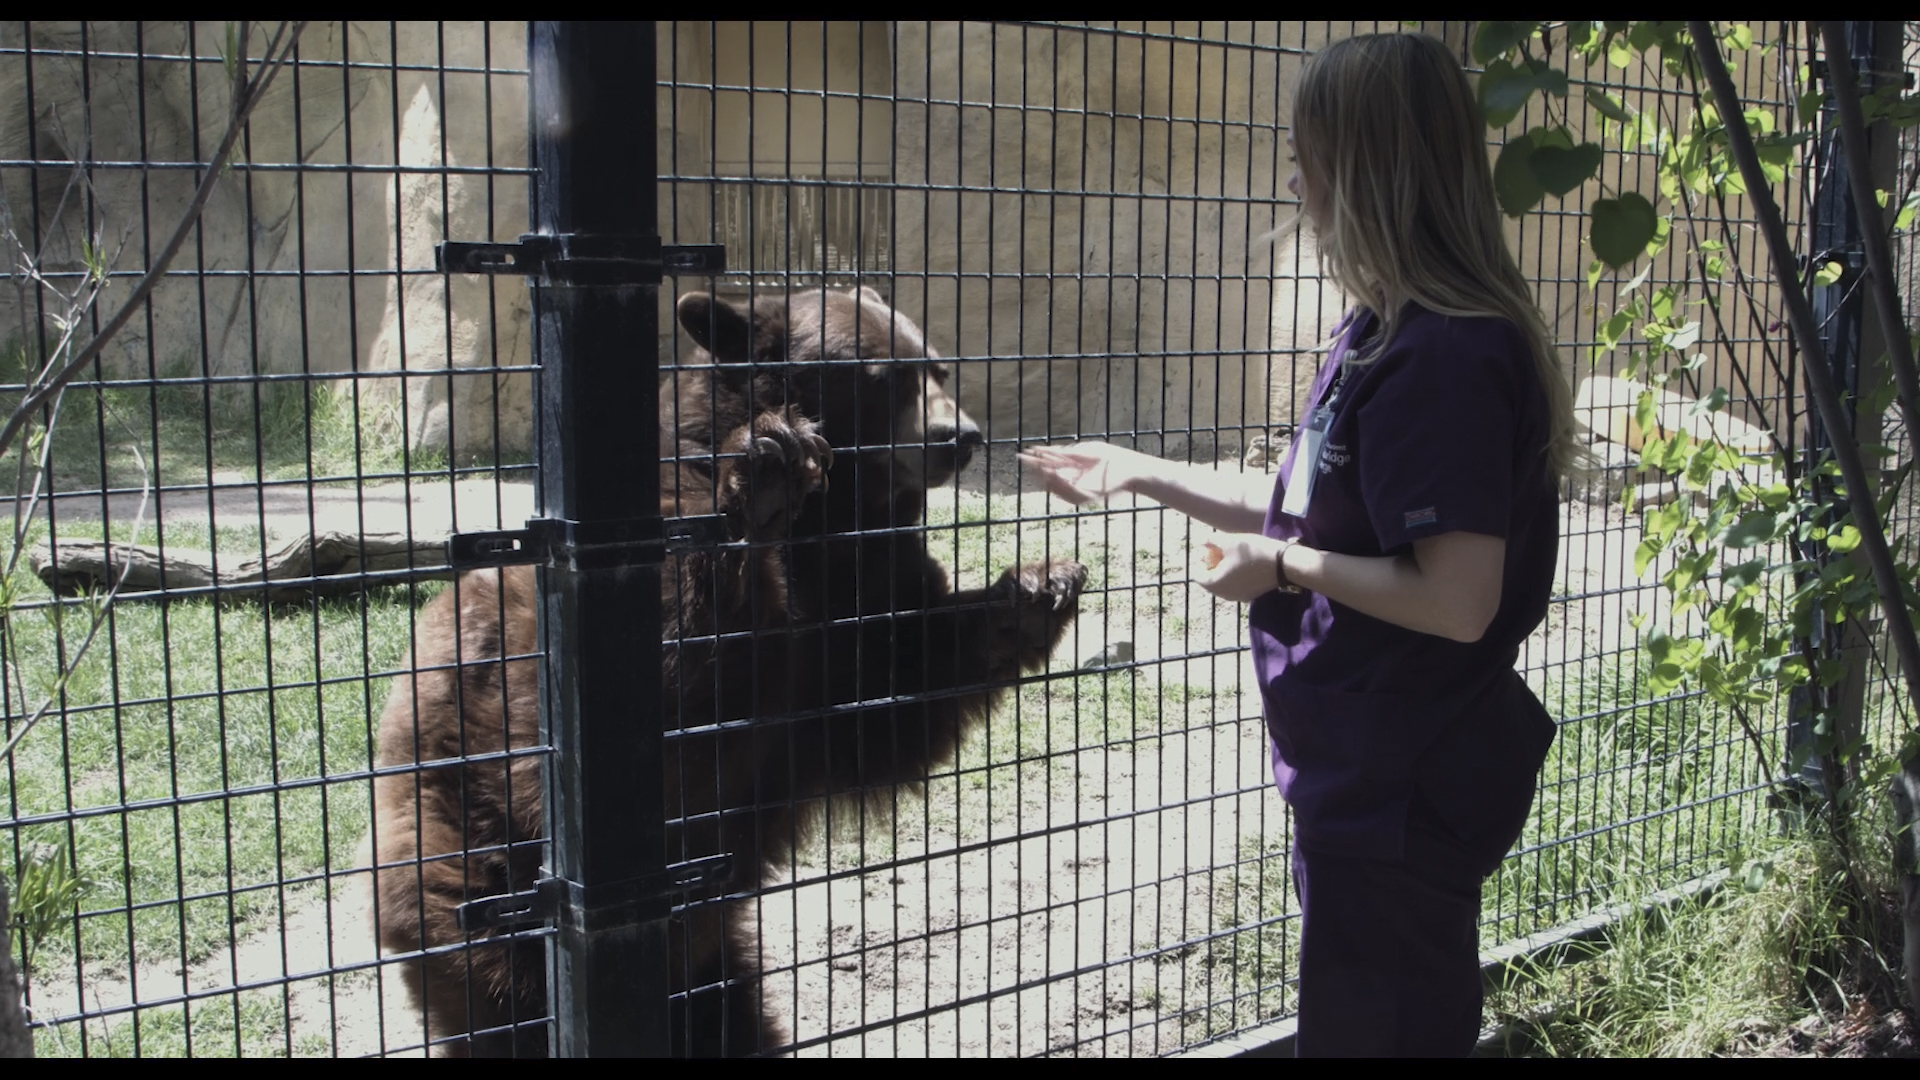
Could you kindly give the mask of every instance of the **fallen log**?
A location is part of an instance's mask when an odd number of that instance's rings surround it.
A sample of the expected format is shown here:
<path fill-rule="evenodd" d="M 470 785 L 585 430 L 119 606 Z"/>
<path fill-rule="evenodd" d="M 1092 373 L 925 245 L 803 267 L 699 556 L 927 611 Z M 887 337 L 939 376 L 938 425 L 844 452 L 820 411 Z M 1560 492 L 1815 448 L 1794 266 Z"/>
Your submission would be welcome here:
<path fill-rule="evenodd" d="M 351 595 L 376 585 L 452 577 L 445 539 L 424 539 L 398 533 L 358 534 L 325 532 L 297 537 L 264 555 L 238 561 L 225 555 L 216 563 L 213 552 L 94 540 L 62 539 L 52 546 L 40 543 L 28 555 L 34 573 L 58 595 L 72 596 L 109 588 L 125 573 L 121 599 L 165 599 L 183 593 L 231 592 L 248 596 L 264 595 L 271 603 L 298 601 L 313 596 Z"/>

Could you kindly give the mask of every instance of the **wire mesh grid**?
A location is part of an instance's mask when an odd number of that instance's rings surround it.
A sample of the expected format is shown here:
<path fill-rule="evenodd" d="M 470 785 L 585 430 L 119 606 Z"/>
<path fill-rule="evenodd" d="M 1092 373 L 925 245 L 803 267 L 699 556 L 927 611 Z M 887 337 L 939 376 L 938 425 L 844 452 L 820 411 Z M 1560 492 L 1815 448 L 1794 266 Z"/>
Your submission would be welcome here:
<path fill-rule="evenodd" d="M 1275 467 L 1340 306 L 1304 242 L 1269 250 L 1258 240 L 1286 214 L 1286 94 L 1301 58 L 1329 39 L 1383 27 L 1355 24 L 952 25 L 675 24 L 661 33 L 662 215 L 682 240 L 722 241 L 739 253 L 720 289 L 739 306 L 869 287 L 911 319 L 952 368 L 948 390 L 987 434 L 953 487 L 927 493 L 924 542 L 961 589 L 988 584 L 1005 567 L 1074 557 L 1090 571 L 1073 623 L 1044 671 L 1008 681 L 977 739 L 930 768 L 923 798 L 894 795 L 824 811 L 825 827 L 752 897 L 763 995 L 791 1026 L 770 1036 L 803 1053 L 1164 1053 L 1289 1013 L 1294 906 L 1286 871 L 1287 816 L 1269 794 L 1257 694 L 1247 680 L 1242 616 L 1186 584 L 1196 536 L 1184 520 L 1145 503 L 1071 515 L 1022 480 L 1013 458 L 1023 444 L 1098 437 L 1231 470 Z M 1563 923 L 1625 887 L 1668 885 L 1712 870 L 1760 819 L 1762 776 L 1735 721 L 1688 694 L 1646 689 L 1636 620 L 1666 618 L 1656 567 L 1634 573 L 1639 520 L 1620 509 L 1623 485 L 1648 502 L 1666 498 L 1620 447 L 1598 479 L 1569 493 L 1557 598 L 1521 667 L 1563 725 L 1528 836 L 1489 887 L 1489 944 Z M 1517 224 L 1517 247 L 1576 379 L 1614 372 L 1636 340 L 1591 361 L 1625 275 L 1590 283 L 1581 233 L 1592 186 Z M 1731 296 L 1703 337 L 1719 344 L 1712 367 L 1685 381 L 1693 392 L 1739 378 L 1735 416 L 1790 429 L 1800 421 L 1785 336 L 1769 325 L 1764 284 L 1758 310 Z M 1632 67 L 1578 67 L 1568 117 L 1576 138 L 1601 138 L 1577 95 L 1590 85 L 1679 124 L 1695 103 L 1691 88 L 1637 56 Z M 1799 53 L 1789 30 L 1774 54 L 1741 74 L 1756 105 L 1790 102 L 1781 74 Z M 1693 276 L 1673 243 L 1635 284 L 1653 290 Z M 1610 159 L 1609 186 L 1645 182 L 1654 147 Z M 863 599 L 861 617 L 922 618 L 920 603 Z M 1589 418 L 1599 430 L 1633 405 L 1588 395 Z M 1466 56 L 1467 25 L 1428 26 Z M 1533 105 L 1509 130 L 1555 121 Z M 1784 718 L 1767 712 L 1752 721 L 1776 739 Z M 793 254 L 857 253 L 853 265 Z M 1751 276 L 1755 251 L 1730 256 Z"/>
<path fill-rule="evenodd" d="M 52 709 L 5 763 L 0 855 L 14 892 L 40 1054 L 329 1054 L 403 1051 L 424 1041 L 393 972 L 377 970 L 369 860 L 376 717 L 405 656 L 416 611 L 444 586 L 447 532 L 521 521 L 531 509 L 530 364 L 524 287 L 452 280 L 435 272 L 432 246 L 450 229 L 483 235 L 523 228 L 527 204 L 525 34 L 518 24 L 7 24 L 0 29 L 0 212 L 8 228 L 4 395 L 10 412 L 55 360 L 107 323 L 181 221 L 232 118 L 242 82 L 274 68 L 272 42 L 290 43 L 178 256 L 111 345 L 42 409 L 6 464 L 15 481 L 4 682 L 10 740 L 45 701 Z M 119 584 L 95 635 L 102 594 Z"/>
<path fill-rule="evenodd" d="M 1241 613 L 1187 583 L 1197 532 L 1146 501 L 1069 514 L 1019 475 L 1021 446 L 1099 437 L 1232 471 L 1276 468 L 1343 300 L 1320 280 L 1310 241 L 1263 242 L 1286 217 L 1288 87 L 1302 59 L 1331 39 L 1399 24 L 671 23 L 658 26 L 659 221 L 667 242 L 726 244 L 729 273 L 661 300 L 662 443 L 686 513 L 745 512 L 750 534 L 667 562 L 669 861 L 733 854 L 731 885 L 676 909 L 672 1015 L 679 1048 L 834 1054 L 1168 1054 L 1291 1014 L 1296 912 Z M 395 683 L 508 701 L 538 646 L 468 640 L 460 626 L 506 627 L 515 577 L 485 579 L 426 619 L 448 640 L 408 661 L 452 532 L 511 527 L 533 510 L 530 305 L 519 281 L 435 274 L 432 244 L 520 233 L 528 200 L 526 29 L 519 24 L 313 24 L 304 30 L 193 239 L 117 347 L 67 389 L 34 531 L 60 587 L 87 589 L 80 541 L 111 540 L 110 571 L 151 549 L 155 582 L 112 608 L 86 659 L 58 685 L 89 601 L 52 598 L 21 561 L 5 671 L 10 726 L 50 694 L 56 709 L 7 764 L 6 869 L 65 864 L 85 884 L 53 900 L 28 962 L 42 1053 L 407 1053 L 432 1041 L 403 975 L 425 952 L 461 983 L 502 955 L 512 982 L 543 968 L 544 929 L 518 930 L 513 951 L 470 952 L 459 932 L 376 956 L 374 775 L 388 778 L 380 825 L 423 838 L 432 776 L 463 819 L 467 788 L 537 813 L 537 738 L 375 747 L 381 705 Z M 1632 401 L 1584 398 L 1607 468 L 1568 492 L 1556 599 L 1520 666 L 1562 726 L 1526 836 L 1487 888 L 1488 945 L 1561 924 L 1611 897 L 1705 874 L 1763 821 L 1766 784 L 1736 720 L 1692 695 L 1649 692 L 1637 627 L 1667 617 L 1655 567 L 1635 573 L 1639 506 L 1668 498 L 1621 445 Z M 228 113 L 236 32 L 220 25 L 48 28 L 0 29 L 0 169 L 7 216 L 41 276 L 9 275 L 25 331 L 9 339 L 10 395 L 22 394 L 72 295 L 107 251 L 106 282 L 131 282 L 188 199 Z M 1731 414 L 1804 445 L 1793 357 L 1753 246 L 1725 256 L 1758 296 L 1700 309 L 1706 364 L 1676 389 L 1735 388 Z M 1627 280 L 1590 281 L 1581 236 L 1592 185 L 1516 224 L 1516 246 L 1574 378 L 1620 373 L 1631 339 L 1594 358 Z M 453 869 L 445 904 L 529 888 L 542 851 L 533 828 L 469 822 L 424 861 L 379 853 L 419 898 L 432 865 Z M 1567 119 L 1577 137 L 1601 137 L 1578 95 L 1590 85 L 1676 122 L 1693 91 L 1637 56 L 1629 68 L 1576 65 Z M 1740 70 L 1743 94 L 1795 121 L 1787 79 L 1805 56 L 1791 27 L 1766 26 L 1777 52 Z M 519 1022 L 544 1046 L 544 1003 L 496 1009 L 474 988 L 451 1004 L 469 1028 Z M 822 469 L 821 487 L 782 488 L 741 467 L 769 454 Z M 1636 286 L 1649 291 L 1705 272 L 1671 243 Z M 1609 159 L 1608 186 L 1648 186 L 1652 146 Z M 730 445 L 732 409 L 783 422 Z M 1785 704 L 1747 718 L 1773 747 L 1786 729 Z M 1812 206 L 1796 171 L 1784 203 L 1801 229 Z M 1466 57 L 1469 23 L 1424 25 Z M 324 537 L 350 554 L 321 568 Z"/>

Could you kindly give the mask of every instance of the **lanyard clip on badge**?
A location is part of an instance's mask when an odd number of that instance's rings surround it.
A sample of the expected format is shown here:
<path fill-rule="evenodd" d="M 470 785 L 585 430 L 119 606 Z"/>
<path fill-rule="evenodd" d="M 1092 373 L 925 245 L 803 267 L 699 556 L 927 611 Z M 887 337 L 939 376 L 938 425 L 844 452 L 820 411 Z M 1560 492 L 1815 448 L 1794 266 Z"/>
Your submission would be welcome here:
<path fill-rule="evenodd" d="M 1285 484 L 1285 493 L 1281 508 L 1283 513 L 1304 519 L 1310 505 L 1314 483 L 1319 473 L 1325 438 L 1334 418 L 1333 405 L 1338 399 L 1346 373 L 1345 365 L 1348 341 L 1355 320 L 1350 316 L 1335 346 L 1334 361 L 1338 366 L 1327 398 L 1320 406 L 1312 411 L 1298 435 L 1298 444 Z"/>
<path fill-rule="evenodd" d="M 1323 405 L 1312 412 L 1299 435 L 1300 441 L 1285 483 L 1285 493 L 1281 508 L 1282 512 L 1298 518 L 1305 518 L 1310 504 L 1314 481 L 1318 474 L 1324 441 L 1334 414 L 1329 406 Z"/>

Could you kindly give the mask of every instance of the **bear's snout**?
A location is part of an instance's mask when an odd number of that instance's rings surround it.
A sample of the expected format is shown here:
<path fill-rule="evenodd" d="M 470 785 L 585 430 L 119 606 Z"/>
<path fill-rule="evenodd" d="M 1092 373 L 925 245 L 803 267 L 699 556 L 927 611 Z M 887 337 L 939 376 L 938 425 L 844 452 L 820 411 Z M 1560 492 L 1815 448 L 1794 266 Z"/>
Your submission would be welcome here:
<path fill-rule="evenodd" d="M 956 422 L 936 422 L 928 427 L 928 441 L 931 446 L 947 449 L 947 444 L 951 444 L 952 471 L 963 470 L 969 463 L 974 452 L 985 446 L 984 435 L 972 421 L 963 416 Z"/>

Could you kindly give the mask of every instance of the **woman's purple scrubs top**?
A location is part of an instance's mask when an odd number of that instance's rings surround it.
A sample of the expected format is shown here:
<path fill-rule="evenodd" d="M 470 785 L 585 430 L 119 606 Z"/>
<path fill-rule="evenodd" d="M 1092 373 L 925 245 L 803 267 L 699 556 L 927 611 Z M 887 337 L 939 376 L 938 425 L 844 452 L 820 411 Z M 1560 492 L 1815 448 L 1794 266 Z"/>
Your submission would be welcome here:
<path fill-rule="evenodd" d="M 1350 367 L 1336 397 L 1305 519 L 1285 514 L 1278 483 L 1263 532 L 1331 552 L 1373 557 L 1409 554 L 1415 540 L 1463 530 L 1506 540 L 1501 604 L 1482 640 L 1467 644 L 1398 627 L 1314 594 L 1267 593 L 1250 606 L 1252 649 L 1262 691 L 1278 787 L 1293 808 L 1298 842 L 1311 849 L 1365 858 L 1400 859 L 1410 801 L 1417 788 L 1457 835 L 1493 845 L 1496 860 L 1518 833 L 1555 726 L 1513 670 L 1519 644 L 1544 620 L 1558 549 L 1556 489 L 1544 451 L 1549 437 L 1549 409 L 1525 336 L 1504 319 L 1442 316 L 1409 304 L 1390 346 L 1372 362 Z M 1364 341 L 1378 326 L 1374 313 L 1360 309 L 1316 380 L 1310 407 L 1324 403 L 1349 342 Z M 1288 478 L 1303 439 L 1296 439 L 1279 475 Z"/>

